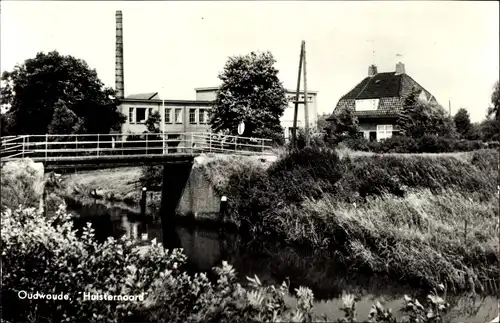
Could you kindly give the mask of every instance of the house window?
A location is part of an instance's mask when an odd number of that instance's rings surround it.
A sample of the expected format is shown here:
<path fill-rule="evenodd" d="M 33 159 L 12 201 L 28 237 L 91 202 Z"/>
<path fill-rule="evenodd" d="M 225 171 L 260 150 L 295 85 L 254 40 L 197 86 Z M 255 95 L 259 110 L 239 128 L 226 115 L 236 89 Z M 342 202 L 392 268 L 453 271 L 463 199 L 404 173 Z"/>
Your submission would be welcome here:
<path fill-rule="evenodd" d="M 377 132 L 375 131 L 370 131 L 369 134 L 369 141 L 375 141 L 377 137 Z"/>
<path fill-rule="evenodd" d="M 355 110 L 358 111 L 372 111 L 377 110 L 379 103 L 379 99 L 366 99 L 364 100 L 356 100 L 355 103 Z"/>
<path fill-rule="evenodd" d="M 392 125 L 377 125 L 377 139 L 378 141 L 387 139 L 388 138 L 392 137 L 393 127 Z"/>
<path fill-rule="evenodd" d="M 130 124 L 136 123 L 135 122 L 135 108 L 131 107 L 129 107 L 129 111 L 128 120 Z"/>
<path fill-rule="evenodd" d="M 134 120 L 138 123 L 145 123 L 146 121 L 146 108 L 136 108 L 136 120 Z"/>
<path fill-rule="evenodd" d="M 172 113 L 172 109 L 170 108 L 165 108 L 165 123 L 172 123 L 171 114 Z"/>
<path fill-rule="evenodd" d="M 154 109 L 153 108 L 149 108 L 148 113 L 148 118 L 152 116 L 154 112 Z"/>
<path fill-rule="evenodd" d="M 176 108 L 175 111 L 175 116 L 174 116 L 175 122 L 176 124 L 180 124 L 184 123 L 182 121 L 182 108 Z"/>
<path fill-rule="evenodd" d="M 189 123 L 192 124 L 196 124 L 196 110 L 197 109 L 193 108 L 189 110 Z"/>

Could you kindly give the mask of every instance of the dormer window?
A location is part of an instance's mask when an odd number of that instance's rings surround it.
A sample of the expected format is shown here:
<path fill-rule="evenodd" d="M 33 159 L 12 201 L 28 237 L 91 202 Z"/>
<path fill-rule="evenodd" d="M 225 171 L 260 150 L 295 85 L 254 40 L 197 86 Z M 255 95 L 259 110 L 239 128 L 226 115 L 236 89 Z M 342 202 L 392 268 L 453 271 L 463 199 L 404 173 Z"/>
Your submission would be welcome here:
<path fill-rule="evenodd" d="M 365 99 L 361 100 L 356 100 L 355 103 L 355 110 L 358 111 L 373 111 L 378 109 L 380 99 Z"/>
<path fill-rule="evenodd" d="M 422 102 L 427 102 L 428 100 L 426 95 L 424 91 L 421 91 L 420 95 L 419 96 L 419 100 L 424 101 Z"/>

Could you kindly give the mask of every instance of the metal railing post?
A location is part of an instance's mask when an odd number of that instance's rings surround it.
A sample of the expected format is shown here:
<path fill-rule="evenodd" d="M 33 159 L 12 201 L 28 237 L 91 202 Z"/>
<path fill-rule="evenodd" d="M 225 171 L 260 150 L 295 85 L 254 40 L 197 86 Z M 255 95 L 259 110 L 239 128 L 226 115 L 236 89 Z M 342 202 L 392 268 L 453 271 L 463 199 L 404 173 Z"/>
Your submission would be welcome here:
<path fill-rule="evenodd" d="M 212 152 L 212 137 L 210 133 L 209 136 L 209 152 Z"/>
<path fill-rule="evenodd" d="M 190 140 L 190 144 L 191 154 L 195 153 L 194 152 L 194 148 L 193 150 L 194 144 L 194 140 L 193 133 L 191 133 L 190 136 L 191 137 Z"/>
<path fill-rule="evenodd" d="M 148 135 L 146 132 L 146 156 L 148 153 Z"/>
<path fill-rule="evenodd" d="M 261 139 L 262 143 L 262 151 L 261 152 L 263 153 L 265 148 L 264 143 L 265 143 L 264 139 Z"/>
<path fill-rule="evenodd" d="M 46 134 L 45 137 L 45 159 L 47 159 L 48 151 L 48 134 Z"/>
<path fill-rule="evenodd" d="M 22 152 L 22 158 L 24 158 L 25 145 L 25 141 L 26 137 L 23 137 Z"/>
<path fill-rule="evenodd" d="M 165 132 L 163 132 L 162 135 L 162 145 L 163 149 L 162 150 L 162 154 L 165 154 Z"/>
<path fill-rule="evenodd" d="M 100 136 L 101 135 L 97 134 L 97 156 L 99 156 L 99 148 L 100 150 L 99 146 Z"/>

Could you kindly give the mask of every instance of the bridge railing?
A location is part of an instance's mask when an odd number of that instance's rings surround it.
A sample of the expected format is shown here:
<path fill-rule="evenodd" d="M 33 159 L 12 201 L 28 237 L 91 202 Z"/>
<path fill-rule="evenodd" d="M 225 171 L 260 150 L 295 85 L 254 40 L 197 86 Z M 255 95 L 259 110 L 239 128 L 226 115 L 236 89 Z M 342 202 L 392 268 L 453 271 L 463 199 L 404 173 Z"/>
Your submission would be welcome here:
<path fill-rule="evenodd" d="M 197 154 L 206 152 L 244 154 L 268 153 L 271 148 L 271 141 L 267 139 L 259 139 L 220 135 L 208 133 L 127 133 L 123 134 L 82 134 L 60 135 L 31 135 L 12 138 L 1 138 L 1 157 L 10 159 L 30 157 L 36 160 L 59 159 L 84 157 L 91 158 L 98 158 L 104 156 L 126 155 L 130 156 L 176 154 Z"/>

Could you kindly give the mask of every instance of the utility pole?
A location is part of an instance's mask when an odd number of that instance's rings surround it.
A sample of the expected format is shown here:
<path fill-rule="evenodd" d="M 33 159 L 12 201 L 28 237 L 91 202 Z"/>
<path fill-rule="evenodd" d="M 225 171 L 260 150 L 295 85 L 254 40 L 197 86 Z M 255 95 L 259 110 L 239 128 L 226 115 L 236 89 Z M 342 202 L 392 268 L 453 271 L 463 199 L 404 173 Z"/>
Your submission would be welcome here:
<path fill-rule="evenodd" d="M 297 131 L 297 121 L 298 109 L 299 99 L 300 85 L 300 81 L 302 72 L 302 68 L 304 49 L 305 43 L 306 42 L 302 41 L 300 55 L 299 63 L 298 76 L 296 93 L 295 102 L 294 116 L 292 134 L 292 149 L 296 149 L 297 147 L 297 137 L 296 139 Z"/>
<path fill-rule="evenodd" d="M 309 132 L 309 126 L 308 105 L 308 101 L 307 82 L 306 61 L 306 56 L 305 41 L 303 41 L 303 61 L 304 93 L 304 104 L 305 112 L 304 110 L 305 124 L 305 138 L 306 144 L 305 142 L 306 147 L 308 147 L 310 143 Z"/>

